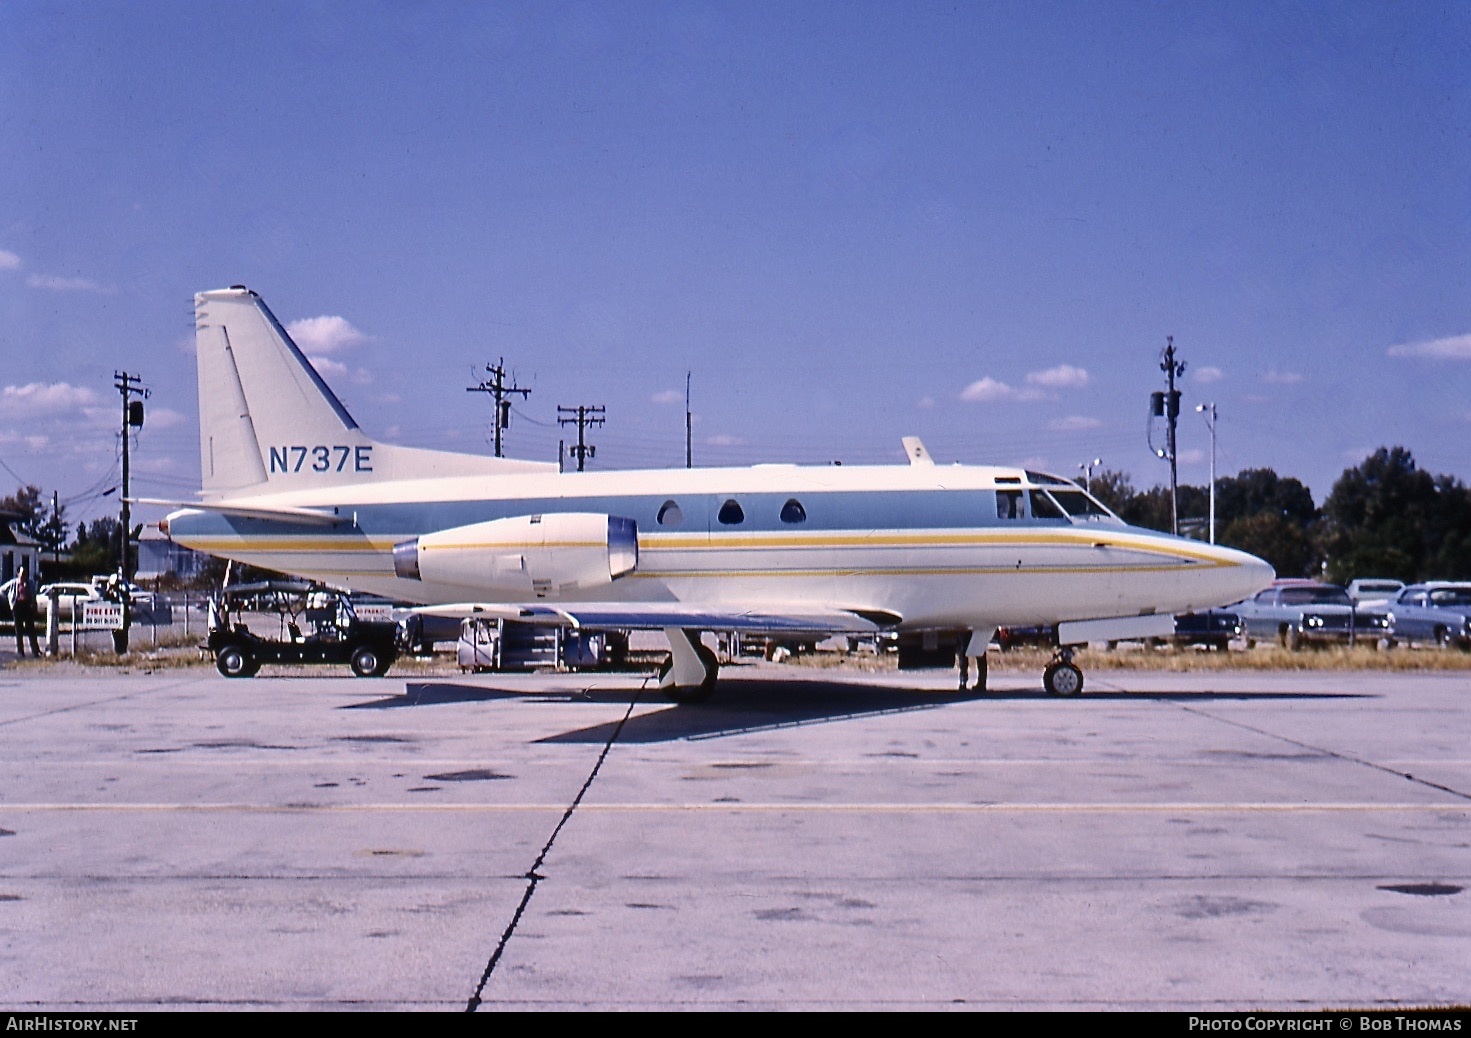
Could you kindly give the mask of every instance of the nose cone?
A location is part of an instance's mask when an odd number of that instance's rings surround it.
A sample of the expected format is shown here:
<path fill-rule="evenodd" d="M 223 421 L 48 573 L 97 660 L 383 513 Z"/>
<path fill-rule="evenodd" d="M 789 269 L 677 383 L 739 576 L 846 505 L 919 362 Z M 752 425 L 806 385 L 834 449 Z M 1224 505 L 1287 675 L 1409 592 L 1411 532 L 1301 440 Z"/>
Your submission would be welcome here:
<path fill-rule="evenodd" d="M 1277 575 L 1272 567 L 1262 559 L 1248 553 L 1231 548 L 1212 546 L 1208 549 L 1210 561 L 1214 564 L 1209 572 L 1201 575 L 1202 585 L 1209 590 L 1210 601 L 1196 608 L 1213 607 L 1230 604 L 1251 596 L 1270 585 Z"/>

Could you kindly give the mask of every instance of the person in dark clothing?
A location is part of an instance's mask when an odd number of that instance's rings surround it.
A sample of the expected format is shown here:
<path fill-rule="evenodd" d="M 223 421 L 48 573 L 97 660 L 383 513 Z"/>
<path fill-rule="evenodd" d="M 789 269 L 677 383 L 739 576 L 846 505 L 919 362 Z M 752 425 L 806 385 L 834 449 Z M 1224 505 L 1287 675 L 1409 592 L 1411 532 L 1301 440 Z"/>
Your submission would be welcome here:
<path fill-rule="evenodd" d="M 33 655 L 39 657 L 41 653 L 38 645 L 35 626 L 37 586 L 27 563 L 22 563 L 11 590 L 11 605 L 17 644 L 17 656 L 24 656 L 24 638 L 28 635 Z"/>

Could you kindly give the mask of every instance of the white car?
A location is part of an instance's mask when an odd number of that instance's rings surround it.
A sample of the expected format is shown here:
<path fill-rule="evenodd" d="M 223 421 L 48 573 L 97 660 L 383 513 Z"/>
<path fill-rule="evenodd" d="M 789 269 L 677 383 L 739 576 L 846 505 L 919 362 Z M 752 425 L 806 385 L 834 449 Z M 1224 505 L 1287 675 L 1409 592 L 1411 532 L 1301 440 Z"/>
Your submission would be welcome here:
<path fill-rule="evenodd" d="M 81 616 L 83 608 L 87 603 L 104 601 L 103 596 L 92 584 L 78 582 L 59 582 L 41 587 L 38 596 L 43 610 L 49 611 L 52 591 L 57 593 L 58 620 L 70 621 Z"/>
<path fill-rule="evenodd" d="M 1391 579 L 1365 578 L 1352 581 L 1348 586 L 1348 594 L 1351 601 L 1356 608 L 1379 606 L 1385 605 L 1395 598 L 1406 586 L 1403 582 Z"/>
<path fill-rule="evenodd" d="M 154 593 L 132 583 L 122 583 L 121 586 L 127 589 L 130 602 L 133 606 L 151 610 L 154 603 Z M 92 577 L 92 585 L 105 600 L 110 600 L 109 587 L 115 579 L 112 575 L 104 575 Z"/>

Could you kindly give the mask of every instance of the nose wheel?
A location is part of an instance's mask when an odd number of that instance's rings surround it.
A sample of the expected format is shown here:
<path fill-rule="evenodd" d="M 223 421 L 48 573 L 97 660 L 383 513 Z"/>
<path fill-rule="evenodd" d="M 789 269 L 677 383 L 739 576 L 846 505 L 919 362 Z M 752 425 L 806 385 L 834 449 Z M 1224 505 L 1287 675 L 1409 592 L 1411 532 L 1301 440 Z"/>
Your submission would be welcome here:
<path fill-rule="evenodd" d="M 1072 649 L 1064 646 L 1044 670 L 1043 679 L 1044 690 L 1050 695 L 1065 696 L 1079 695 L 1083 691 L 1084 679 L 1081 669 L 1072 662 Z"/>

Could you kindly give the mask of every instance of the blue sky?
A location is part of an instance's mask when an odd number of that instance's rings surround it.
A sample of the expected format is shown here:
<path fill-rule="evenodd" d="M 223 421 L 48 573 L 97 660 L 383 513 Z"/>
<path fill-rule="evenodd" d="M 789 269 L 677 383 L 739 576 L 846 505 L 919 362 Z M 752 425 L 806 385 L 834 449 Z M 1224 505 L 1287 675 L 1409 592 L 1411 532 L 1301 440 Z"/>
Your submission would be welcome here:
<path fill-rule="evenodd" d="M 141 373 L 154 395 L 134 453 L 137 495 L 187 497 L 198 485 L 191 304 L 194 291 L 243 283 L 263 294 L 371 435 L 417 445 L 489 451 L 489 403 L 465 390 L 499 356 L 532 391 L 508 431 L 509 454 L 555 459 L 557 405 L 604 404 L 608 423 L 593 434 L 600 469 L 684 464 L 684 373 L 692 372 L 696 464 L 903 462 L 898 437 L 918 433 L 940 461 L 1027 463 L 1070 476 L 1096 456 L 1144 488 L 1169 477 L 1146 443 L 1146 408 L 1167 334 L 1188 363 L 1180 441 L 1182 481 L 1205 483 L 1209 434 L 1194 405 L 1217 403 L 1219 472 L 1267 466 L 1307 482 L 1320 502 L 1340 472 L 1380 445 L 1405 445 L 1427 470 L 1471 477 L 1471 7 L 1463 3 L 330 3 L 9 3 L 0 10 L 0 491 L 22 480 L 60 491 L 74 518 L 112 508 L 94 495 L 117 482 L 115 369 Z"/>

